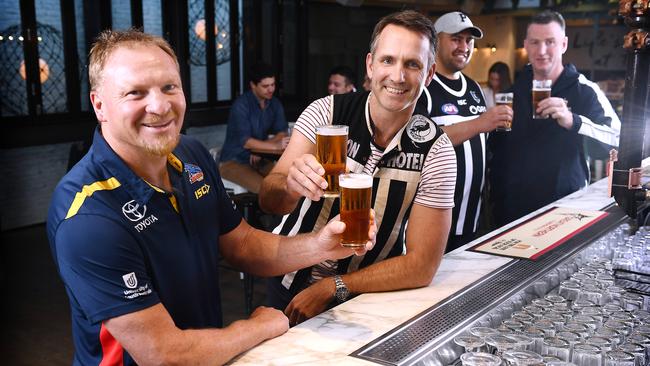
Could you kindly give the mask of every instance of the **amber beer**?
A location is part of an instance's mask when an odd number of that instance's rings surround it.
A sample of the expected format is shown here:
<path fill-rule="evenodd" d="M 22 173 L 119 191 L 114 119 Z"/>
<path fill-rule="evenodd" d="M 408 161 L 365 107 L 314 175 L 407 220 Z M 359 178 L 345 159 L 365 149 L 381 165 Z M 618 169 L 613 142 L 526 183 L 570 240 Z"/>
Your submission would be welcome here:
<path fill-rule="evenodd" d="M 498 105 L 506 105 L 512 109 L 513 105 L 513 93 L 496 93 L 495 96 L 495 103 Z M 504 126 L 500 126 L 495 129 L 498 131 L 511 131 L 512 124 L 512 120 L 507 120 Z"/>
<path fill-rule="evenodd" d="M 342 236 L 341 245 L 345 247 L 358 248 L 364 247 L 369 239 L 368 235 L 369 231 L 372 190 L 373 179 L 371 175 L 350 173 L 340 175 L 339 179 L 340 189 L 340 214 L 341 220 L 346 224 L 346 228 Z"/>
<path fill-rule="evenodd" d="M 551 88 L 552 80 L 533 80 L 532 95 L 532 107 L 533 119 L 544 119 L 544 116 L 540 115 L 536 112 L 539 102 L 551 96 Z"/>
<path fill-rule="evenodd" d="M 324 178 L 327 182 L 328 186 L 323 196 L 331 198 L 339 196 L 339 175 L 345 173 L 347 156 L 346 151 L 347 144 L 348 126 L 342 125 L 325 125 L 316 127 L 316 158 L 325 170 Z"/>

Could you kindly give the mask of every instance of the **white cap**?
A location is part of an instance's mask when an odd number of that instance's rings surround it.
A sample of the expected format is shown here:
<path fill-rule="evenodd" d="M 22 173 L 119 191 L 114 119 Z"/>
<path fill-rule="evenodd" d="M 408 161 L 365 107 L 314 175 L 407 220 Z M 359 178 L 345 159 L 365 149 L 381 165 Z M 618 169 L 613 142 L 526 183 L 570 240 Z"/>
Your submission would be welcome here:
<path fill-rule="evenodd" d="M 471 33 L 475 38 L 480 39 L 483 37 L 483 33 L 481 29 L 475 26 L 467 15 L 461 12 L 456 11 L 456 12 L 447 13 L 438 18 L 434 25 L 436 33 L 440 33 L 441 32 L 451 34 L 455 34 L 469 29 Z"/>

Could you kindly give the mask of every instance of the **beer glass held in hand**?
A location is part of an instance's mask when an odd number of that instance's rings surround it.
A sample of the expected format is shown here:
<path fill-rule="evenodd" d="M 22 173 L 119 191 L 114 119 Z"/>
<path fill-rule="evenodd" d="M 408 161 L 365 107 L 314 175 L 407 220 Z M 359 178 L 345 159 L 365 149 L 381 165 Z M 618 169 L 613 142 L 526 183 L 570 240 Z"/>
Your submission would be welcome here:
<path fill-rule="evenodd" d="M 544 119 L 548 117 L 537 114 L 538 103 L 543 100 L 551 96 L 551 90 L 552 80 L 532 80 L 532 109 L 533 119 Z"/>
<path fill-rule="evenodd" d="M 345 247 L 356 248 L 363 248 L 369 239 L 370 219 L 370 215 L 372 196 L 372 188 L 373 180 L 372 176 L 364 174 L 348 173 L 339 176 L 340 194 L 340 220 L 346 224 L 346 228 L 342 236 L 341 245 Z"/>
<path fill-rule="evenodd" d="M 495 96 L 495 103 L 498 105 L 506 105 L 512 109 L 513 105 L 513 93 L 496 93 Z M 496 131 L 511 131 L 512 124 L 512 120 L 507 120 L 504 126 L 496 127 Z"/>
<path fill-rule="evenodd" d="M 323 167 L 325 171 L 324 179 L 327 181 L 328 186 L 323 196 L 329 198 L 338 197 L 339 193 L 339 175 L 346 172 L 346 162 L 347 156 L 346 152 L 347 146 L 348 126 L 340 125 L 325 125 L 316 127 L 316 157 L 318 161 Z"/>

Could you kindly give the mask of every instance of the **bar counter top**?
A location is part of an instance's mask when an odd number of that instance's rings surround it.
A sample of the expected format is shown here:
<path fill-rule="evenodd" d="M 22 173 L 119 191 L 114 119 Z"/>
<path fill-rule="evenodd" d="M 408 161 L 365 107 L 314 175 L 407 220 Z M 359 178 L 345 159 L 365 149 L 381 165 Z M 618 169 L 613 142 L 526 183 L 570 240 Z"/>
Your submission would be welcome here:
<path fill-rule="evenodd" d="M 234 365 L 377 365 L 348 355 L 418 314 L 514 259 L 468 251 L 464 250 L 479 242 L 502 232 L 551 206 L 568 207 L 589 210 L 600 210 L 612 203 L 614 199 L 607 196 L 607 179 L 603 179 L 585 188 L 557 201 L 512 223 L 487 234 L 444 256 L 440 266 L 430 285 L 423 288 L 390 292 L 362 294 L 338 306 L 292 328 L 282 336 L 267 341 L 240 355 L 230 363 Z"/>

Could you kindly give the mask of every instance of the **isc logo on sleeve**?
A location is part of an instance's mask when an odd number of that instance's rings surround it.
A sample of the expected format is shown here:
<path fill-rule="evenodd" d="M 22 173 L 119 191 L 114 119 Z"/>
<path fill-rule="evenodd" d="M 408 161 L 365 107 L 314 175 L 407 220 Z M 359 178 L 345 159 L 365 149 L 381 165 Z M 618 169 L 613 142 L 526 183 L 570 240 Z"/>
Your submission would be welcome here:
<path fill-rule="evenodd" d="M 204 185 L 195 191 L 195 196 L 197 200 L 204 196 L 208 194 L 210 190 L 210 186 L 208 184 L 204 184 Z"/>

